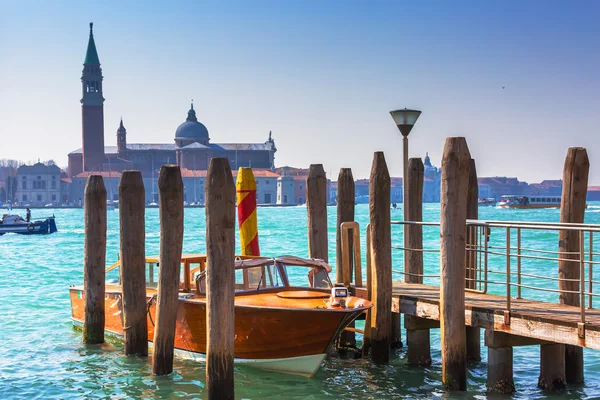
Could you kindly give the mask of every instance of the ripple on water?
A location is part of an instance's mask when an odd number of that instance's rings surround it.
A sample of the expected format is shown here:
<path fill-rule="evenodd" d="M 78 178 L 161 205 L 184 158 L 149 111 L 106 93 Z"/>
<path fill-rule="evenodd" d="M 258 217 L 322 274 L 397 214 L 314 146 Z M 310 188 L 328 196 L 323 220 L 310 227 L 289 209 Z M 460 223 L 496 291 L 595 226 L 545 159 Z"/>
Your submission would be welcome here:
<path fill-rule="evenodd" d="M 110 342 L 99 346 L 85 346 L 81 344 L 80 333 L 71 327 L 68 285 L 82 283 L 83 213 L 80 209 L 58 210 L 43 210 L 55 213 L 59 230 L 56 234 L 42 237 L 10 235 L 0 236 L 0 399 L 97 398 L 125 399 L 136 398 L 178 398 L 187 399 L 206 398 L 204 365 L 176 358 L 174 375 L 153 378 L 149 359 L 122 356 L 122 345 Z M 433 364 L 425 369 L 407 365 L 405 348 L 394 352 L 390 365 L 376 366 L 365 360 L 347 360 L 334 357 L 328 358 L 313 379 L 266 372 L 243 366 L 235 367 L 236 399 L 303 399 L 485 398 L 486 361 L 485 346 L 482 362 L 471 364 L 468 377 L 469 392 L 447 394 L 439 381 L 441 374 L 439 330 L 432 330 L 431 339 Z M 258 208 L 260 243 L 263 254 L 274 255 L 289 254 L 307 256 L 307 240 L 306 207 Z M 537 388 L 537 377 L 539 373 L 539 349 L 534 346 L 514 349 L 514 373 L 517 393 L 508 397 L 517 399 L 546 398 Z M 185 209 L 184 253 L 205 253 L 205 209 L 189 209 Z M 594 378 L 600 372 L 600 357 L 596 351 L 585 350 L 587 384 L 556 396 L 563 398 L 600 398 L 600 388 Z M 480 218 L 491 220 L 521 220 L 558 221 L 559 213 L 555 210 L 536 210 L 532 212 L 481 207 Z M 107 246 L 107 264 L 116 261 L 119 250 L 119 212 L 111 211 L 108 215 Z M 158 209 L 148 209 L 146 217 L 146 254 L 159 254 Z M 328 207 L 329 258 L 335 261 L 335 208 Z M 540 249 L 552 249 L 557 243 L 556 234 L 543 233 L 535 244 Z M 424 204 L 424 220 L 431 221 L 439 220 L 439 205 Z M 364 227 L 368 219 L 368 205 L 358 205 L 355 219 Z M 428 246 L 439 245 L 439 231 L 425 231 L 424 243 Z M 599 223 L 598 204 L 592 204 L 586 215 L 586 222 Z M 434 255 L 426 255 L 426 270 L 433 272 L 440 266 Z M 402 244 L 401 229 L 394 227 L 394 244 Z M 402 219 L 402 210 L 392 210 L 392 219 Z M 400 260 L 399 252 L 394 254 L 394 260 Z"/>

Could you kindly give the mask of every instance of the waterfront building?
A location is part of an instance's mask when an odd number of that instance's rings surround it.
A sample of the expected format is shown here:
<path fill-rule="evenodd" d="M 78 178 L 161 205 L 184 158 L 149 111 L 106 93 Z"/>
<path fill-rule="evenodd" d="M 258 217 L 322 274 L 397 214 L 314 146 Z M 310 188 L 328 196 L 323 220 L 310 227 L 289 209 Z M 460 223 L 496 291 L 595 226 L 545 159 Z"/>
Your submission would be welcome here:
<path fill-rule="evenodd" d="M 23 165 L 17 168 L 17 191 L 16 196 L 19 203 L 23 205 L 42 206 L 49 204 L 58 205 L 62 204 L 61 191 L 61 171 L 59 167 L 55 165 L 47 165 L 39 162 L 32 165 Z"/>
<path fill-rule="evenodd" d="M 128 143 L 128 134 L 122 119 L 116 131 L 116 146 L 105 146 L 103 105 L 105 100 L 103 96 L 103 76 L 91 24 L 82 77 L 82 147 L 68 154 L 68 178 L 86 177 L 85 173 L 99 171 L 118 172 L 128 169 L 141 170 L 143 177 L 153 181 L 157 179 L 157 172 L 163 164 L 177 164 L 182 168 L 193 170 L 207 170 L 210 159 L 214 157 L 227 157 L 233 171 L 242 166 L 263 169 L 274 169 L 274 154 L 277 150 L 270 131 L 266 141 L 258 143 L 212 143 L 206 126 L 198 121 L 193 103 L 187 113 L 187 118 L 175 130 L 173 142 L 161 144 L 141 143 Z M 157 190 L 151 190 L 149 200 L 157 200 Z"/>
<path fill-rule="evenodd" d="M 493 198 L 490 185 L 482 183 L 478 183 L 478 197 L 481 198 Z"/>
<path fill-rule="evenodd" d="M 423 202 L 440 202 L 441 178 L 441 169 L 436 167 L 432 165 L 432 164 L 429 156 L 427 152 L 423 163 L 424 167 L 423 197 Z"/>

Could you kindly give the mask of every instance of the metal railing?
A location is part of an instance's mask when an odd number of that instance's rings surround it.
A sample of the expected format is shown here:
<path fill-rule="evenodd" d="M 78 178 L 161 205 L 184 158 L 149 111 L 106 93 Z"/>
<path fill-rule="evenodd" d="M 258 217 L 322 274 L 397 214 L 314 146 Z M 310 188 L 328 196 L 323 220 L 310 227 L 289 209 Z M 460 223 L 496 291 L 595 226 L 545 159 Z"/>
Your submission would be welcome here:
<path fill-rule="evenodd" d="M 506 323 L 510 323 L 511 300 L 523 298 L 551 303 L 549 294 L 554 293 L 564 297 L 577 297 L 577 301 L 571 301 L 580 307 L 580 323 L 585 324 L 585 309 L 593 309 L 593 299 L 600 296 L 600 292 L 594 293 L 594 289 L 600 282 L 594 280 L 593 267 L 600 263 L 594 259 L 594 233 L 600 232 L 600 225 L 565 223 L 519 222 L 467 220 L 467 239 L 465 263 L 466 273 L 465 291 L 473 292 L 506 295 Z M 560 251 L 559 246 L 559 238 L 560 232 L 572 233 L 571 238 L 576 237 L 580 243 L 578 251 Z M 419 249 L 393 246 L 394 249 L 401 250 L 406 257 L 406 252 L 439 253 L 439 239 L 436 246 Z M 428 229 L 439 229 L 439 222 L 426 222 L 392 221 L 392 225 L 419 225 Z M 578 263 L 577 276 L 571 277 L 564 271 L 560 275 L 558 266 L 559 262 L 563 264 Z M 425 273 L 426 269 L 439 271 L 439 267 L 425 266 L 422 278 L 440 278 L 439 274 Z M 491 269 L 490 265 L 496 266 L 503 263 L 502 258 L 505 263 L 505 269 Z M 409 271 L 392 271 L 405 276 L 415 275 Z M 541 300 L 539 293 L 546 293 Z"/>

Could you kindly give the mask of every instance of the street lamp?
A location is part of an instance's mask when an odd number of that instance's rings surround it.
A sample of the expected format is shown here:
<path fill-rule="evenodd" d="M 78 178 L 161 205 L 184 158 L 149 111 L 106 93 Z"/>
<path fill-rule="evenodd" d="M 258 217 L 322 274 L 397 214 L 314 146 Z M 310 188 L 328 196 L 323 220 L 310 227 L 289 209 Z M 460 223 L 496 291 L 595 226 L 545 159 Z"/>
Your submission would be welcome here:
<path fill-rule="evenodd" d="M 408 221 L 407 192 L 408 159 L 408 136 L 421 113 L 421 111 L 404 108 L 392 111 L 390 113 L 403 137 L 403 209 L 404 221 Z M 404 228 L 404 248 L 408 248 L 407 233 L 407 227 L 405 223 Z M 404 249 L 404 265 L 405 273 L 408 269 L 407 262 L 407 251 Z"/>

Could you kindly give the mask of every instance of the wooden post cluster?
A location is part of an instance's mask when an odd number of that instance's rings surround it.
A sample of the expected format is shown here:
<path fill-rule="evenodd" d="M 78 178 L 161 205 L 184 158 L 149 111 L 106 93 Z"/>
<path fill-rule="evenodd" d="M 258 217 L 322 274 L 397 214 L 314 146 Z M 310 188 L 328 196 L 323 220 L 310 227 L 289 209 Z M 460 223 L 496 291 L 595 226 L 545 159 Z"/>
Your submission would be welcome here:
<path fill-rule="evenodd" d="M 140 171 L 134 170 L 123 171 L 119 186 L 121 279 L 122 284 L 124 334 L 124 348 L 126 356 L 134 354 L 144 356 L 148 356 L 148 340 L 145 267 L 145 191 Z"/>
<path fill-rule="evenodd" d="M 107 195 L 102 176 L 98 175 L 91 175 L 87 181 L 84 193 L 84 225 L 85 229 L 84 248 L 84 275 L 85 311 L 83 331 L 83 343 L 92 344 L 104 342 L 105 313 L 105 282 L 107 211 L 106 199 Z"/>
<path fill-rule="evenodd" d="M 160 264 L 158 282 L 158 293 L 156 311 L 156 325 L 154 331 L 154 351 L 152 369 L 154 375 L 166 375 L 171 373 L 173 369 L 174 343 L 178 310 L 178 299 L 180 276 L 184 221 L 183 196 L 183 184 L 180 169 L 177 165 L 162 165 L 158 179 L 160 224 Z"/>
<path fill-rule="evenodd" d="M 420 318 L 406 315 L 404 317 L 408 350 L 407 355 L 408 363 L 415 365 L 431 365 L 430 346 L 430 330 L 427 328 L 422 328 L 421 323 L 426 322 Z M 407 191 L 407 198 L 405 203 L 408 212 L 407 215 L 408 221 L 422 222 L 422 216 L 424 166 L 421 158 L 410 158 L 408 164 Z M 419 251 L 407 251 L 407 258 L 405 280 L 406 283 L 423 283 L 423 253 Z M 407 246 L 411 249 L 423 249 L 423 237 L 421 225 L 409 225 L 406 227 L 407 237 Z"/>
<path fill-rule="evenodd" d="M 477 228 L 474 226 L 467 229 L 467 247 L 471 250 L 467 252 L 466 265 L 466 287 L 470 289 L 476 289 L 477 285 L 477 256 L 476 247 L 478 243 Z M 477 174 L 475 160 L 471 158 L 470 164 L 468 188 L 467 207 L 467 219 L 478 220 L 478 197 L 479 199 L 478 189 Z M 467 356 L 468 360 L 481 361 L 481 341 L 480 328 L 466 326 L 467 350 Z"/>
<path fill-rule="evenodd" d="M 513 344 L 523 341 L 523 338 L 501 332 L 494 331 L 493 329 L 487 329 L 485 338 L 488 349 L 488 374 L 486 383 L 488 392 L 508 394 L 514 392 L 515 389 L 513 375 Z M 526 337 L 523 344 L 527 344 L 528 340 Z"/>
<path fill-rule="evenodd" d="M 234 273 L 235 247 L 235 198 L 236 194 L 231 169 L 227 158 L 213 158 L 210 162 L 206 180 L 205 192 L 206 204 L 206 237 L 207 259 L 207 351 L 206 380 L 208 399 L 234 400 L 234 352 L 234 289 L 235 277 Z"/>
<path fill-rule="evenodd" d="M 371 335 L 370 339 L 371 357 L 375 363 L 382 364 L 389 362 L 390 354 L 392 324 L 391 319 L 392 292 L 391 255 L 391 230 L 390 209 L 391 181 L 383 152 L 375 152 L 370 176 L 369 191 L 370 222 L 371 228 L 372 298 L 374 303 L 371 313 Z"/>
<path fill-rule="evenodd" d="M 560 220 L 561 223 L 583 223 L 585 213 L 589 170 L 590 166 L 586 148 L 575 147 L 568 150 L 564 165 Z M 564 260 L 571 259 L 576 261 L 559 261 L 558 265 L 559 271 L 559 278 L 570 279 L 580 279 L 579 255 L 574 253 L 579 252 L 580 246 L 579 231 L 559 231 L 559 257 Z M 565 352 L 566 382 L 570 384 L 578 384 L 584 382 L 583 347 L 565 345 Z M 560 293 L 560 303 L 575 306 L 580 306 L 580 296 L 575 293 Z M 579 281 L 559 281 L 559 288 L 564 290 L 579 291 Z"/>
<path fill-rule="evenodd" d="M 442 381 L 445 386 L 452 389 L 466 390 L 466 373 L 467 361 L 465 319 L 465 289 L 466 206 L 469 176 L 470 155 L 465 137 L 450 137 L 446 139 L 442 161 L 440 238 L 441 250 L 440 261 L 441 267 L 440 302 L 442 369 Z"/>
<path fill-rule="evenodd" d="M 342 234 L 341 223 L 354 221 L 355 211 L 355 186 L 351 168 L 341 168 L 338 176 L 337 185 L 337 213 L 336 236 L 336 283 L 344 283 L 344 273 L 352 282 L 353 258 L 351 255 L 353 254 L 352 240 L 348 241 L 349 247 L 348 252 L 345 256 L 349 258 L 348 267 L 349 271 L 344 271 L 342 260 L 344 256 L 342 250 Z M 355 332 L 345 331 L 340 336 L 340 346 L 345 347 L 356 347 Z M 348 326 L 354 327 L 354 321 Z"/>
<path fill-rule="evenodd" d="M 307 200 L 308 228 L 308 236 L 309 256 L 312 258 L 322 259 L 328 263 L 327 209 L 327 185 L 326 176 L 322 164 L 311 164 L 309 168 L 309 173 L 306 184 Z"/>

